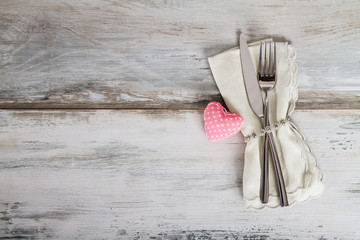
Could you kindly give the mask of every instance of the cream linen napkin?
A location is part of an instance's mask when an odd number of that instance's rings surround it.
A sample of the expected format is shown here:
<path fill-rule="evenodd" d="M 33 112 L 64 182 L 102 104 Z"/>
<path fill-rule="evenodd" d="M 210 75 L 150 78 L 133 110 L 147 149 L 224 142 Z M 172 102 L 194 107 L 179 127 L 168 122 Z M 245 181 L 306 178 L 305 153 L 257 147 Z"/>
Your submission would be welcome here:
<path fill-rule="evenodd" d="M 322 193 L 324 189 L 322 178 L 322 174 L 317 165 L 316 160 L 309 147 L 306 143 L 303 136 L 292 121 L 290 121 L 273 132 L 285 183 L 288 197 L 289 205 L 296 203 L 305 202 L 313 198 L 319 197 Z M 248 100 L 241 67 L 239 47 L 234 47 L 219 54 L 208 58 L 211 70 L 217 85 L 224 100 L 230 112 L 236 113 L 242 116 L 244 120 L 244 125 L 241 131 L 244 136 L 248 136 L 262 128 L 261 121 L 251 108 Z M 297 66 L 295 62 L 296 52 L 293 46 L 282 42 L 276 42 L 277 56 L 277 81 L 275 86 L 269 93 L 269 119 L 271 124 L 290 117 L 295 108 L 295 103 L 298 97 L 297 90 Z M 260 197 L 261 159 L 263 144 L 263 137 L 256 137 L 249 140 L 246 146 L 243 179 L 243 196 L 245 200 L 247 208 L 261 209 L 267 206 L 272 208 L 279 207 L 280 203 L 272 161 L 269 162 L 269 202 L 266 204 L 261 203 Z M 259 42 L 249 44 L 249 49 L 253 62 L 254 67 L 258 66 L 259 46 Z M 272 39 L 267 39 L 267 41 L 272 41 Z"/>

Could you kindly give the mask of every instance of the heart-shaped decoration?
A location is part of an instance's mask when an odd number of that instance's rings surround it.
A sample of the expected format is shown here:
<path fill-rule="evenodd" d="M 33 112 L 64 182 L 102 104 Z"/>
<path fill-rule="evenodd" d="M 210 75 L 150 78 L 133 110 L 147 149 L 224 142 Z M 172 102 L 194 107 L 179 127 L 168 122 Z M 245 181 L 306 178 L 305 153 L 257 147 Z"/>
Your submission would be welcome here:
<path fill-rule="evenodd" d="M 234 135 L 238 133 L 241 129 L 243 125 L 243 118 L 239 115 L 234 113 L 230 113 L 226 111 L 226 110 L 220 103 L 216 102 L 210 102 L 207 106 L 204 112 L 205 131 L 209 141 L 213 141 L 222 140 Z"/>

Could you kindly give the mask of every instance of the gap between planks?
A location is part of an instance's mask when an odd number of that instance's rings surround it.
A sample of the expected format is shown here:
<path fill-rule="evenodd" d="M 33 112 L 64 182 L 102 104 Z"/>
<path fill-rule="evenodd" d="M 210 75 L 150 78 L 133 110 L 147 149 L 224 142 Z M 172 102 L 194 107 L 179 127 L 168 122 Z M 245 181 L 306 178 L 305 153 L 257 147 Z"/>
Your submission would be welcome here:
<path fill-rule="evenodd" d="M 205 107 L 202 108 L 198 107 L 192 107 L 194 108 L 188 107 L 134 107 L 96 107 L 92 106 L 86 107 L 62 107 L 57 106 L 53 107 L 27 107 L 29 108 L 23 107 L 0 107 L 0 110 L 17 110 L 15 111 L 21 110 L 28 111 L 35 110 L 33 111 L 50 110 L 55 110 L 53 111 L 60 110 L 58 111 L 67 110 L 77 111 L 96 110 L 170 110 L 168 111 L 184 110 L 188 111 L 195 110 L 193 111 L 205 110 Z M 344 107 L 342 108 L 320 108 L 304 107 L 300 107 L 295 109 L 295 111 L 298 110 L 314 110 L 333 111 L 340 110 L 338 111 L 343 111 L 360 110 L 357 108 L 348 108 Z"/>

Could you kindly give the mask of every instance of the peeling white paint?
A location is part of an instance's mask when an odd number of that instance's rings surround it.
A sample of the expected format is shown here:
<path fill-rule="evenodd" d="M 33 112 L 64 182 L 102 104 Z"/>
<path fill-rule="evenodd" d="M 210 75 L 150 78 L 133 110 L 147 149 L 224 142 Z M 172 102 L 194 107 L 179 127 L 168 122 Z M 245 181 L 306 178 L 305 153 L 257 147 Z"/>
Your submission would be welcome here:
<path fill-rule="evenodd" d="M 102 94 L 97 93 L 90 91 L 88 92 L 89 98 L 89 99 L 93 101 L 98 102 L 104 99 L 106 97 Z"/>
<path fill-rule="evenodd" d="M 177 96 L 173 95 L 157 95 L 158 98 L 162 100 L 171 101 L 175 100 L 180 101 L 184 101 L 184 97 Z"/>
<path fill-rule="evenodd" d="M 153 101 L 153 99 L 141 97 L 137 97 L 133 95 L 131 96 L 125 93 L 121 93 L 120 96 L 117 96 L 117 101 L 123 100 L 124 101 L 132 102 L 137 101 Z"/>

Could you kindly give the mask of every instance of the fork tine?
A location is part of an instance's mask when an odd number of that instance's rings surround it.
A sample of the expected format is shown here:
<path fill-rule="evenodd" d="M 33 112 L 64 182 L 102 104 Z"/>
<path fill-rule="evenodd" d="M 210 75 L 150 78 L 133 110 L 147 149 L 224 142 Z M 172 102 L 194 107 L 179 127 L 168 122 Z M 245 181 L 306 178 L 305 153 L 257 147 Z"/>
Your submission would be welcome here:
<path fill-rule="evenodd" d="M 262 42 L 260 42 L 260 51 L 259 56 L 258 71 L 258 77 L 260 80 L 261 74 L 261 70 L 262 56 Z"/>
<path fill-rule="evenodd" d="M 263 74 L 266 78 L 266 59 L 267 53 L 266 48 L 267 44 L 266 41 L 264 45 L 265 45 L 264 53 L 265 51 L 264 55 L 264 59 L 263 70 Z"/>
<path fill-rule="evenodd" d="M 271 48 L 272 50 L 271 42 L 269 42 L 269 49 L 268 64 L 268 69 L 267 74 L 268 72 L 268 77 L 271 77 L 272 74 L 271 69 L 271 65 L 270 65 L 272 60 L 272 56 L 271 52 L 272 54 Z"/>
<path fill-rule="evenodd" d="M 272 74 L 275 78 L 276 76 L 276 44 L 274 41 L 273 45 L 274 43 L 274 48 L 273 53 L 274 51 L 273 56 L 273 74 Z"/>
<path fill-rule="evenodd" d="M 259 55 L 258 72 L 258 78 L 263 77 L 263 78 L 265 82 L 268 78 L 275 77 L 276 73 L 276 43 L 274 42 L 260 42 L 260 51 Z"/>

